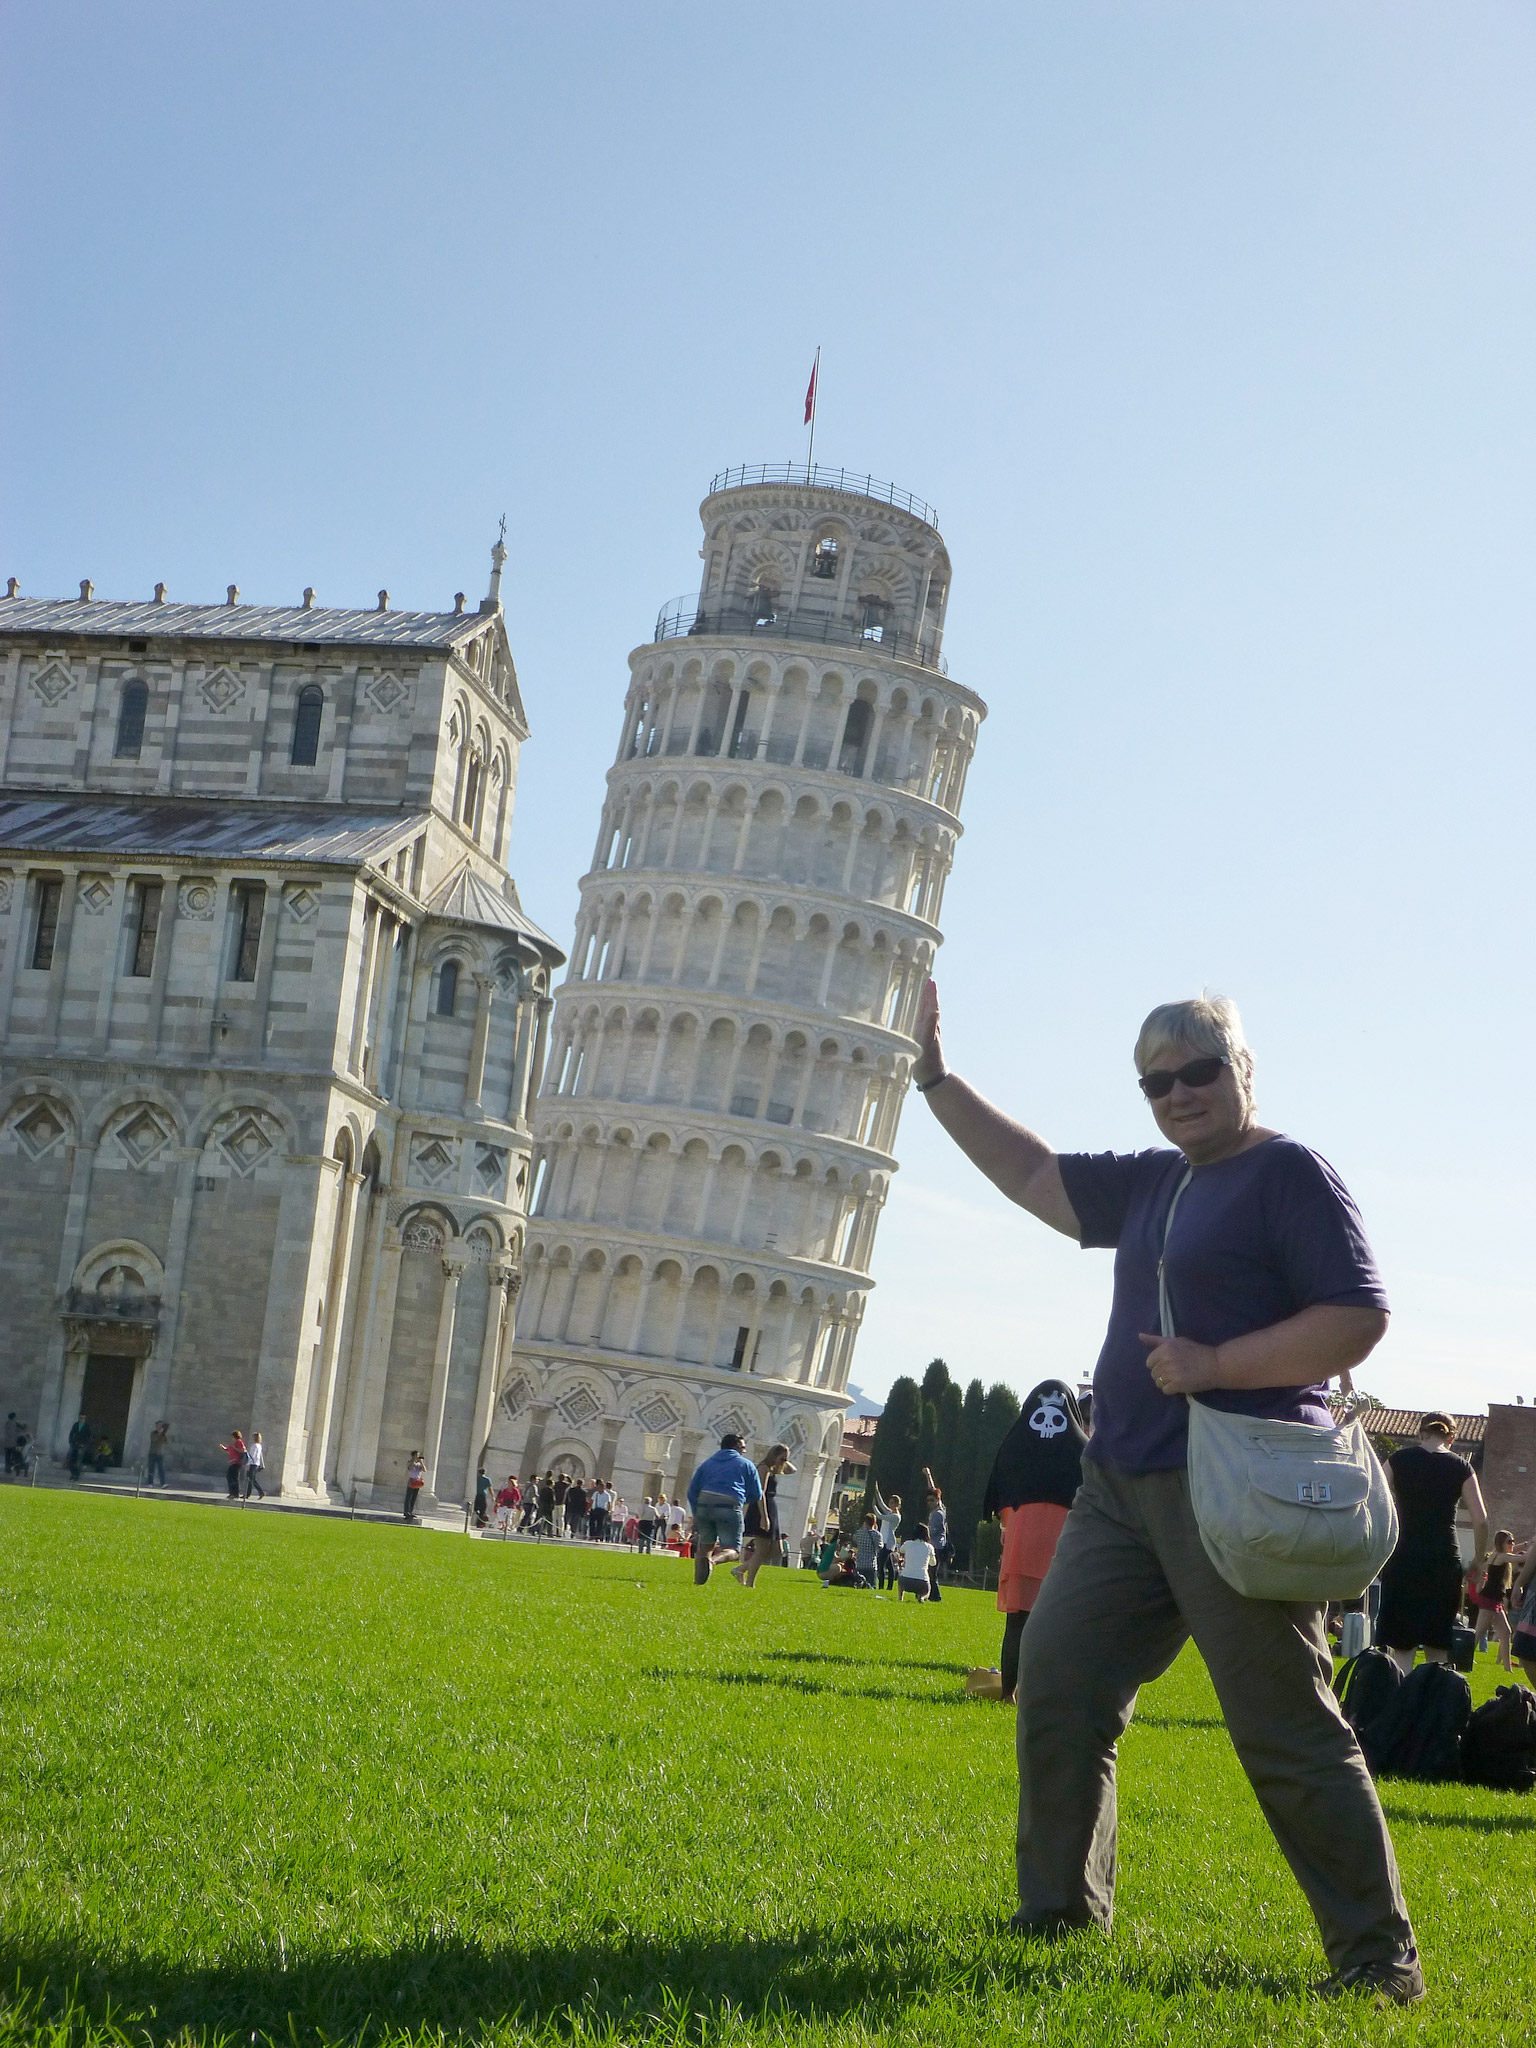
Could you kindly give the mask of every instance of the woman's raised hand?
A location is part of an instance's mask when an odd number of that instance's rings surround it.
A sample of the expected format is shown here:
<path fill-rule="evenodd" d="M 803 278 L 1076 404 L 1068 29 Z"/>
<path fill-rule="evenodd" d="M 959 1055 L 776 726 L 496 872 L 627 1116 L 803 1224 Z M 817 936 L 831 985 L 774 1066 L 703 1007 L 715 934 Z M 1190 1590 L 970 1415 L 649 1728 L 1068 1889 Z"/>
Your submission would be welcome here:
<path fill-rule="evenodd" d="M 917 1083 L 929 1082 L 945 1071 L 941 1041 L 939 999 L 935 981 L 931 977 L 925 982 L 920 994 L 914 1031 L 919 1051 L 913 1071 L 913 1080 Z"/>

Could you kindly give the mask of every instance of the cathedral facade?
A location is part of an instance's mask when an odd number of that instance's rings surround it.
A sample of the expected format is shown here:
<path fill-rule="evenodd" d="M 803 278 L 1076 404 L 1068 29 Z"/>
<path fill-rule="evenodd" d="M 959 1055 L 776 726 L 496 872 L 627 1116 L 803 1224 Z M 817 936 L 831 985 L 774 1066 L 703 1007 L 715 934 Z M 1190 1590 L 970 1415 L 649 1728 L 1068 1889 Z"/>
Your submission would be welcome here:
<path fill-rule="evenodd" d="M 838 1466 L 848 1381 L 915 1048 L 911 1035 L 919 993 L 933 963 L 964 786 L 985 704 L 949 674 L 941 651 L 951 566 L 931 508 L 874 479 L 800 467 L 730 471 L 715 479 L 702 504 L 704 573 L 699 593 L 662 612 L 652 638 L 632 652 L 621 727 L 534 1120 L 536 1176 L 517 1335 L 492 1428 L 492 1463 L 525 1473 L 550 1467 L 614 1480 L 628 1498 L 683 1491 L 699 1456 L 731 1428 L 754 1450 L 789 1442 L 798 1474 L 779 1494 L 792 1537 L 825 1513 Z"/>
<path fill-rule="evenodd" d="M 244 605 L 233 585 L 222 605 L 98 602 L 89 583 L 69 602 L 0 597 L 0 1221 L 12 1288 L 0 1335 L 0 1409 L 16 1412 L 54 1459 L 81 1414 L 123 1465 L 141 1465 L 154 1423 L 168 1421 L 171 1478 L 220 1472 L 231 1428 L 262 1431 L 270 1476 L 285 1493 L 335 1501 L 397 1497 L 412 1452 L 427 1458 L 429 1496 L 458 1502 L 473 1485 L 513 1335 L 531 1161 L 528 1107 L 539 1088 L 560 948 L 523 913 L 506 861 L 525 718 L 500 605 L 501 549 L 479 610 L 367 611 Z"/>

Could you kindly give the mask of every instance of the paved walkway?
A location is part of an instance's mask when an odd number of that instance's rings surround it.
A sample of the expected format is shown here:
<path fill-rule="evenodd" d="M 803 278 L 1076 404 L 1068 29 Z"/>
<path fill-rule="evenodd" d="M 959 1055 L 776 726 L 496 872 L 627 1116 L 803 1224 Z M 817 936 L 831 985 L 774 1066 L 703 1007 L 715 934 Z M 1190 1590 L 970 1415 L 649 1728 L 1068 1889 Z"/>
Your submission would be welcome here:
<path fill-rule="evenodd" d="M 163 1487 L 142 1485 L 133 1475 L 117 1472 L 84 1475 L 76 1482 L 61 1467 L 51 1474 L 40 1470 L 33 1481 L 0 1479 L 0 1483 L 135 1498 L 146 1501 L 168 1501 L 256 1513 L 289 1513 L 401 1525 L 404 1519 L 400 1510 L 374 1505 L 355 1507 L 273 1495 L 232 1504 L 223 1485 L 180 1483 Z M 418 1514 L 415 1526 L 445 1534 L 467 1534 L 483 1540 L 534 1543 L 557 1541 L 566 1546 L 633 1553 L 634 1547 L 619 1542 L 598 1544 L 576 1537 L 548 1538 L 516 1533 L 505 1536 L 497 1528 L 477 1529 L 462 1506 L 444 1506 Z M 653 1555 L 677 1555 L 657 1548 Z"/>

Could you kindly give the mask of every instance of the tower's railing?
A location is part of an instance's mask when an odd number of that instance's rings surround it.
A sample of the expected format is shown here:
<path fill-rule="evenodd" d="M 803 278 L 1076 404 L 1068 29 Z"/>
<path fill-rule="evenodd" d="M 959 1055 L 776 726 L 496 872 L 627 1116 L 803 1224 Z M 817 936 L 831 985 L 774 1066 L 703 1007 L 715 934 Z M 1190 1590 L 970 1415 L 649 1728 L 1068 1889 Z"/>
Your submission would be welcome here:
<path fill-rule="evenodd" d="M 710 480 L 709 493 L 761 484 L 783 483 L 813 486 L 860 496 L 904 510 L 938 530 L 938 516 L 936 510 L 914 495 L 871 476 L 820 465 L 781 463 L 738 466 L 718 473 Z"/>
<path fill-rule="evenodd" d="M 720 605 L 701 607 L 688 600 L 681 600 L 659 613 L 653 638 L 657 641 L 701 635 L 764 637 L 863 646 L 882 655 L 948 675 L 947 663 L 938 650 L 937 636 L 912 635 L 886 624 L 861 627 L 852 621 L 819 611 L 776 611 L 772 616 L 761 616 L 758 606 Z"/>

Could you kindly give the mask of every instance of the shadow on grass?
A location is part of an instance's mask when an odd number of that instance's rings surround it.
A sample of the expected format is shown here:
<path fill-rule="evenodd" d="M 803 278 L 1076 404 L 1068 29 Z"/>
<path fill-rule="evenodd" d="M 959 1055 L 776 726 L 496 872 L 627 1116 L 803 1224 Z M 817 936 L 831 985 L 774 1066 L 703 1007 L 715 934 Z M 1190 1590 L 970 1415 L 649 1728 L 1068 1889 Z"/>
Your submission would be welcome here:
<path fill-rule="evenodd" d="M 1383 1803 L 1383 1812 L 1388 1820 L 1410 1826 L 1449 1828 L 1494 1834 L 1523 1832 L 1536 1829 L 1536 1815 L 1523 1813 L 1465 1814 L 1429 1812 Z M 1512 1793 L 1506 1796 L 1525 1798 L 1531 1795 Z"/>
<path fill-rule="evenodd" d="M 858 1657 L 832 1653 L 788 1650 L 764 1652 L 764 1661 L 775 1662 L 821 1664 L 859 1669 L 884 1668 L 942 1673 L 964 1676 L 971 1667 L 955 1661 L 890 1658 Z"/>
<path fill-rule="evenodd" d="M 920 1690 L 893 1685 L 843 1686 L 800 1674 L 751 1671 L 688 1671 L 665 1667 L 644 1667 L 639 1676 L 667 1683 L 690 1679 L 726 1686 L 754 1689 L 779 1689 L 802 1696 L 823 1696 L 948 1707 L 971 1705 L 971 1698 L 962 1691 Z"/>
<path fill-rule="evenodd" d="M 109 1964 L 65 1942 L 34 1949 L 0 1944 L 0 1977 L 39 2032 L 49 2019 L 89 2020 L 117 2038 L 160 2048 L 195 2029 L 287 2044 L 422 2030 L 468 2033 L 500 2019 L 560 2035 L 573 2028 L 635 2030 L 691 2015 L 703 2038 L 729 2017 L 811 2019 L 858 2014 L 866 2025 L 892 2019 L 937 1997 L 963 2004 L 1022 1994 L 1043 1998 L 1091 1978 L 1172 1998 L 1226 1991 L 1284 1998 L 1301 1991 L 1302 1977 L 1265 1975 L 1224 1956 L 1151 1959 L 1111 1948 L 1095 1933 L 1054 1944 L 1002 1940 L 996 1925 L 962 1933 L 964 1952 L 937 1947 L 930 1929 L 880 1934 L 815 1932 L 788 1938 L 639 1938 L 617 1930 L 611 1939 L 493 1948 L 443 1940 L 376 1953 L 241 1962 L 192 1969 L 135 1957 Z"/>
<path fill-rule="evenodd" d="M 1227 1725 L 1221 1717 L 1179 1716 L 1138 1712 L 1134 1714 L 1133 1727 L 1143 1727 L 1167 1730 L 1211 1730 L 1224 1731 Z"/>

